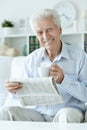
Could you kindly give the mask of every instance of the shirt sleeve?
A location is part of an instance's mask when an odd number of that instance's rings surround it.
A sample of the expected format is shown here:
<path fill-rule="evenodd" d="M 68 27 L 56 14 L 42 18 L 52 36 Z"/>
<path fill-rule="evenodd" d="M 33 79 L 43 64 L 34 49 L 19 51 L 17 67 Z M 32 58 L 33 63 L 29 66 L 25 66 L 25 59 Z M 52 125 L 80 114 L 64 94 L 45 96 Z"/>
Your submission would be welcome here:
<path fill-rule="evenodd" d="M 60 87 L 63 87 L 64 90 L 71 95 L 81 101 L 82 101 L 86 102 L 87 100 L 87 56 L 85 55 L 83 55 L 82 58 L 83 59 L 79 62 L 81 62 L 79 66 L 79 72 L 76 79 L 74 79 L 65 74 L 64 77 L 64 78 L 61 84 L 60 83 Z"/>

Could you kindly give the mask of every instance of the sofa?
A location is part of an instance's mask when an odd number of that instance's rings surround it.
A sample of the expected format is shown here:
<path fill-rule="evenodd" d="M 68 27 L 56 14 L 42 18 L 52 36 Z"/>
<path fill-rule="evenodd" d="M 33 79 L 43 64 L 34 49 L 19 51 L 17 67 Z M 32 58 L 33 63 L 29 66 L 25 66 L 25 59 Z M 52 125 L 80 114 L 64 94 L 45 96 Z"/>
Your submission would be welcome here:
<path fill-rule="evenodd" d="M 27 56 L 19 56 L 15 57 L 7 56 L 0 56 L 0 107 L 4 106 L 2 105 L 7 106 L 17 106 L 15 105 L 19 106 L 17 105 L 21 106 L 20 101 L 14 98 L 13 99 L 13 95 L 9 93 L 8 92 L 6 89 L 5 85 L 5 81 L 10 79 L 11 78 L 21 78 L 23 71 L 24 64 L 26 57 Z M 87 108 L 87 104 L 86 102 L 86 106 Z"/>
<path fill-rule="evenodd" d="M 26 58 L 26 56 L 19 56 L 15 57 L 7 56 L 0 56 L 0 107 L 4 105 L 17 105 L 18 103 L 19 102 L 15 100 L 13 101 L 14 100 L 10 97 L 13 95 L 10 95 L 6 89 L 5 85 L 5 81 L 10 79 L 11 78 L 16 78 L 14 77 L 19 78 L 21 78 L 22 75 L 24 62 Z"/>

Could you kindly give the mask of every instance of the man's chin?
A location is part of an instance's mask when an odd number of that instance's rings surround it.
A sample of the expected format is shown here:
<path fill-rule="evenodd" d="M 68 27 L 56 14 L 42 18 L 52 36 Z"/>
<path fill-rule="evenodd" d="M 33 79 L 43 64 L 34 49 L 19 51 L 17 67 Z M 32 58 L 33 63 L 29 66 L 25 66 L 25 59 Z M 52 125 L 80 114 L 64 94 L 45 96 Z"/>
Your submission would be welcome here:
<path fill-rule="evenodd" d="M 44 47 L 48 50 L 52 49 L 52 47 L 48 46 Z"/>

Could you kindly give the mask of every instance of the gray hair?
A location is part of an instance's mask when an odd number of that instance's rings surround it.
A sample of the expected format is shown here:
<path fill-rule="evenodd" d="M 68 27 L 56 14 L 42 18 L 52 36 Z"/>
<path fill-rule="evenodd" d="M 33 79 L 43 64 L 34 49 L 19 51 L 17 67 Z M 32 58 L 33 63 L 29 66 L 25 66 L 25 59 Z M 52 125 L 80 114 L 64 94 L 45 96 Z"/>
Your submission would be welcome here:
<path fill-rule="evenodd" d="M 38 20 L 42 20 L 42 19 L 50 17 L 53 18 L 55 24 L 59 27 L 61 27 L 60 17 L 59 16 L 56 10 L 50 9 L 44 9 L 32 15 L 29 22 L 30 22 L 31 27 L 34 32 L 35 32 L 34 25 L 34 23 L 38 21 Z"/>

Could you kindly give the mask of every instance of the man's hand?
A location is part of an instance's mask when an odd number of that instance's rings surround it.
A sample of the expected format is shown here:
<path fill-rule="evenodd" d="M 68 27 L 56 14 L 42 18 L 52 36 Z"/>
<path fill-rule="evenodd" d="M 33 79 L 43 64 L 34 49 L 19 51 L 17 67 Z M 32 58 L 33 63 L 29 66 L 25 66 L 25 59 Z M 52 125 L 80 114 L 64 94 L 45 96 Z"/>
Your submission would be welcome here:
<path fill-rule="evenodd" d="M 54 77 L 54 78 L 57 83 L 61 83 L 64 77 L 64 75 L 63 71 L 57 64 L 53 64 L 51 67 L 50 74 L 50 76 Z"/>
<path fill-rule="evenodd" d="M 16 91 L 20 89 L 22 86 L 22 84 L 18 82 L 11 82 L 7 81 L 6 80 L 5 85 L 8 91 L 12 93 L 16 93 Z"/>

